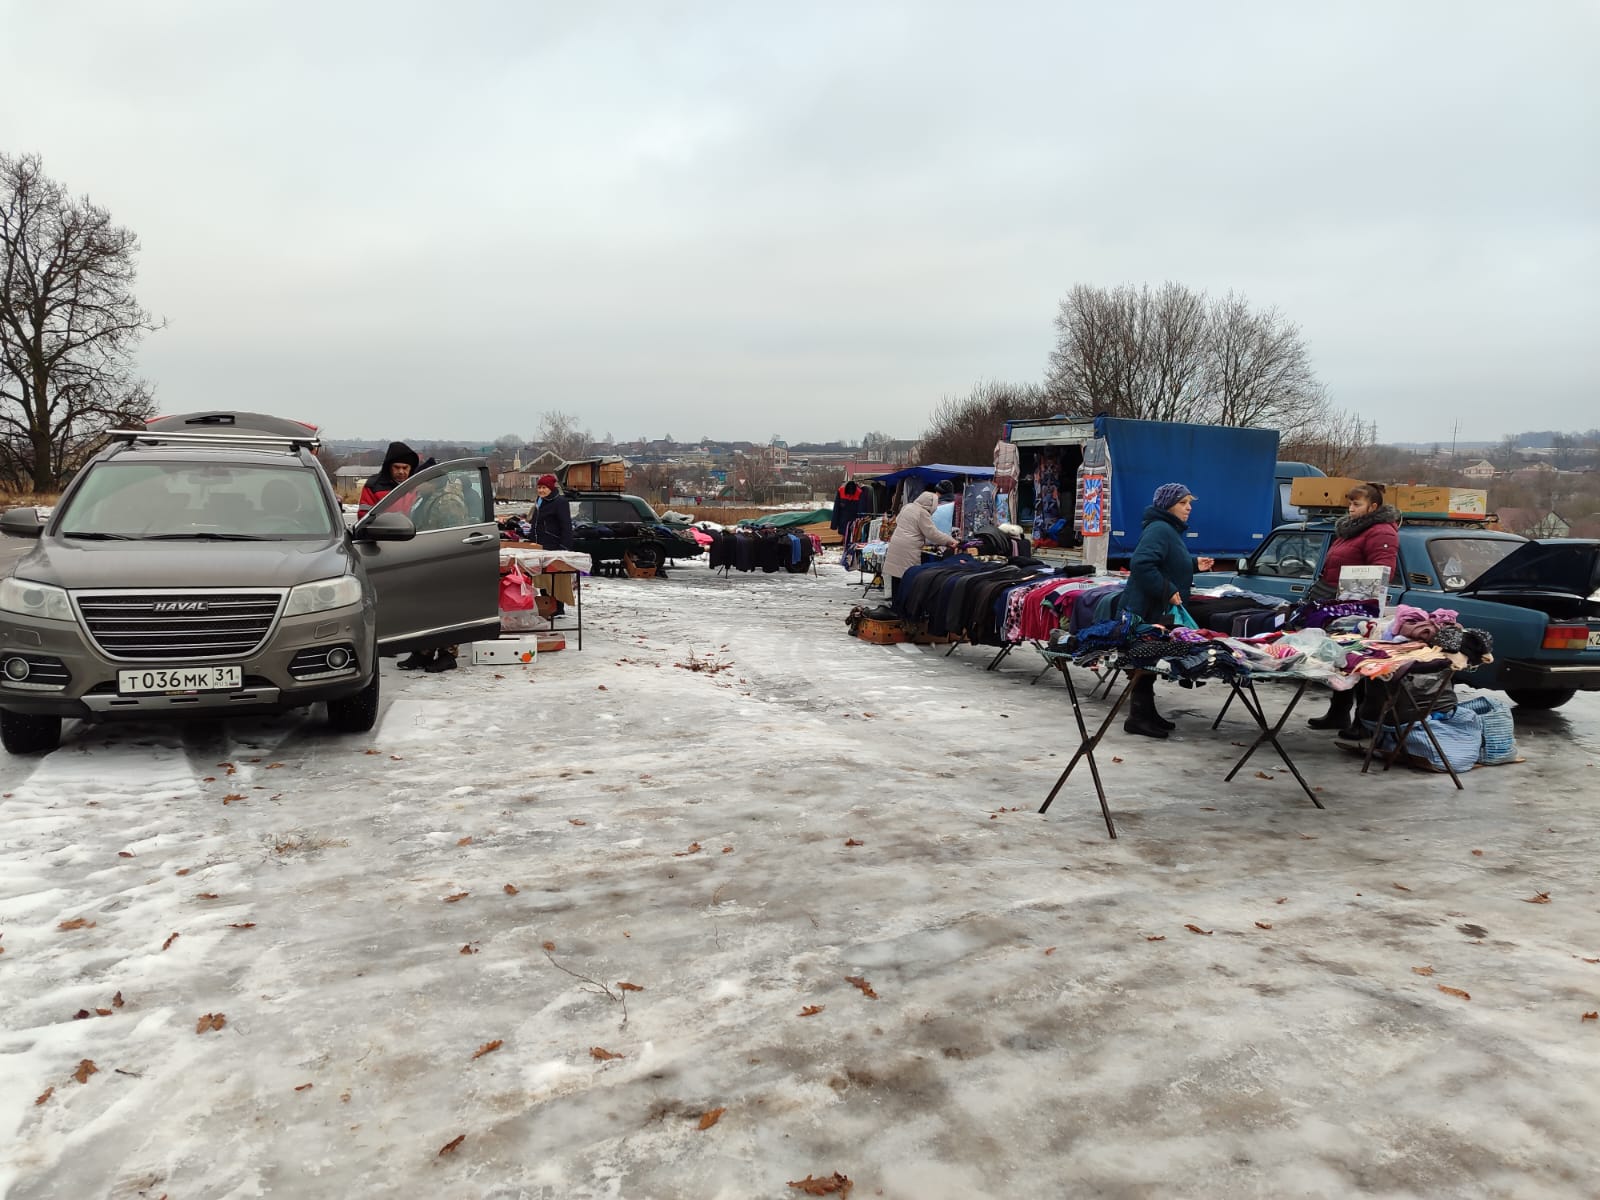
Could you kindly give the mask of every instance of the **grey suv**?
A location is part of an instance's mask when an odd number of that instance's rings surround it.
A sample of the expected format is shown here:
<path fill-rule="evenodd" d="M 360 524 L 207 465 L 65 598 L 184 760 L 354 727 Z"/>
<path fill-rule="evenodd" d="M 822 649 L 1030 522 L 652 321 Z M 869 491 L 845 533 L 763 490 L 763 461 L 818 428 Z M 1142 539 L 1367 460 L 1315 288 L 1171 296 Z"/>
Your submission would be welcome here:
<path fill-rule="evenodd" d="M 59 744 L 62 719 L 174 718 L 272 713 L 325 701 L 333 728 L 356 733 L 373 727 L 379 703 L 378 656 L 496 636 L 498 539 L 485 460 L 469 459 L 439 464 L 406 480 L 351 529 L 314 451 L 314 428 L 261 414 L 210 412 L 154 419 L 142 430 L 121 431 L 76 477 L 45 524 L 33 508 L 12 509 L 0 517 L 0 533 L 39 541 L 0 582 L 0 742 L 13 754 L 48 751 Z"/>

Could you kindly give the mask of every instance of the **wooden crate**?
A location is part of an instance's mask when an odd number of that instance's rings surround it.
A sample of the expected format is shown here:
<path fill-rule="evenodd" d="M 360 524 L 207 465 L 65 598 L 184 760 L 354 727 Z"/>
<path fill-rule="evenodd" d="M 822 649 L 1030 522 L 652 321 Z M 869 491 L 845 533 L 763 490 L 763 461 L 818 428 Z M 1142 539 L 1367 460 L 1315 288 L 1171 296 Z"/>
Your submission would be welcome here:
<path fill-rule="evenodd" d="M 896 644 L 908 640 L 904 626 L 897 620 L 881 620 L 870 618 L 863 618 L 859 624 L 856 635 L 861 640 L 880 645 Z"/>

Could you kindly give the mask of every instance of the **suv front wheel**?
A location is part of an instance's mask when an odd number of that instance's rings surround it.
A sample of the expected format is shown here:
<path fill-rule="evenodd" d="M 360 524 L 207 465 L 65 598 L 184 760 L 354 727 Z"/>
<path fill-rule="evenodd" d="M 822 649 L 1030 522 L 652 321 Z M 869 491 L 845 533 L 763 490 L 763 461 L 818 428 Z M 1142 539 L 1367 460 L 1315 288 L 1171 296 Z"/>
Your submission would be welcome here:
<path fill-rule="evenodd" d="M 360 733 L 370 731 L 375 725 L 379 706 L 380 692 L 380 671 L 375 664 L 371 680 L 368 685 L 352 695 L 327 701 L 327 712 L 329 724 L 335 731 L 342 733 Z"/>
<path fill-rule="evenodd" d="M 62 720 L 60 716 L 23 714 L 0 710 L 0 742 L 9 753 L 17 755 L 30 755 L 52 751 L 59 746 Z"/>

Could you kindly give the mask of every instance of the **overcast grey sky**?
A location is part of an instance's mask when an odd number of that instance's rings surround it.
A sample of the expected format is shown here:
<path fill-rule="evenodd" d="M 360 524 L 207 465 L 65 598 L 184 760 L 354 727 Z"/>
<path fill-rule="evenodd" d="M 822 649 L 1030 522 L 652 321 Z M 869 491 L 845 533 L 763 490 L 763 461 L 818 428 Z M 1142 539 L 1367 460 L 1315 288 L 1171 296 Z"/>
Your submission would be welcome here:
<path fill-rule="evenodd" d="M 0 0 L 0 149 L 41 153 L 50 174 L 101 203 L 142 236 L 140 298 L 171 325 L 148 339 L 140 360 L 167 411 L 216 406 L 264 409 L 319 422 L 333 437 L 530 435 L 544 409 L 570 410 L 598 435 L 818 439 L 919 433 L 936 401 L 985 379 L 1041 380 L 1058 301 L 1071 285 L 1177 281 L 1279 307 L 1300 324 L 1336 401 L 1376 420 L 1384 440 L 1493 437 L 1509 430 L 1600 426 L 1600 83 L 1600 8 L 1590 0 L 1411 3 L 669 3 L 52 3 Z"/>

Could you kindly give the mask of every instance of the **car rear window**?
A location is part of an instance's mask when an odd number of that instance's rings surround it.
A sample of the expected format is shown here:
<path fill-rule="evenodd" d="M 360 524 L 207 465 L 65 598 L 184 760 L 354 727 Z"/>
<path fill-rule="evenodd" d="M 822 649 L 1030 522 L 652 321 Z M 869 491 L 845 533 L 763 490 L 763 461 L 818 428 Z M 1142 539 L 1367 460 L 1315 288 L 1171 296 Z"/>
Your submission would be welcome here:
<path fill-rule="evenodd" d="M 1454 537 L 1432 539 L 1428 544 L 1428 552 L 1443 589 L 1447 591 L 1459 591 L 1467 586 L 1517 548 L 1521 543 L 1508 539 Z"/>
<path fill-rule="evenodd" d="M 316 472 L 309 468 L 185 463 L 111 461 L 94 464 L 62 508 L 57 527 L 64 536 L 99 535 L 133 539 L 212 534 L 278 539 L 325 538 L 333 533 L 332 516 Z"/>

